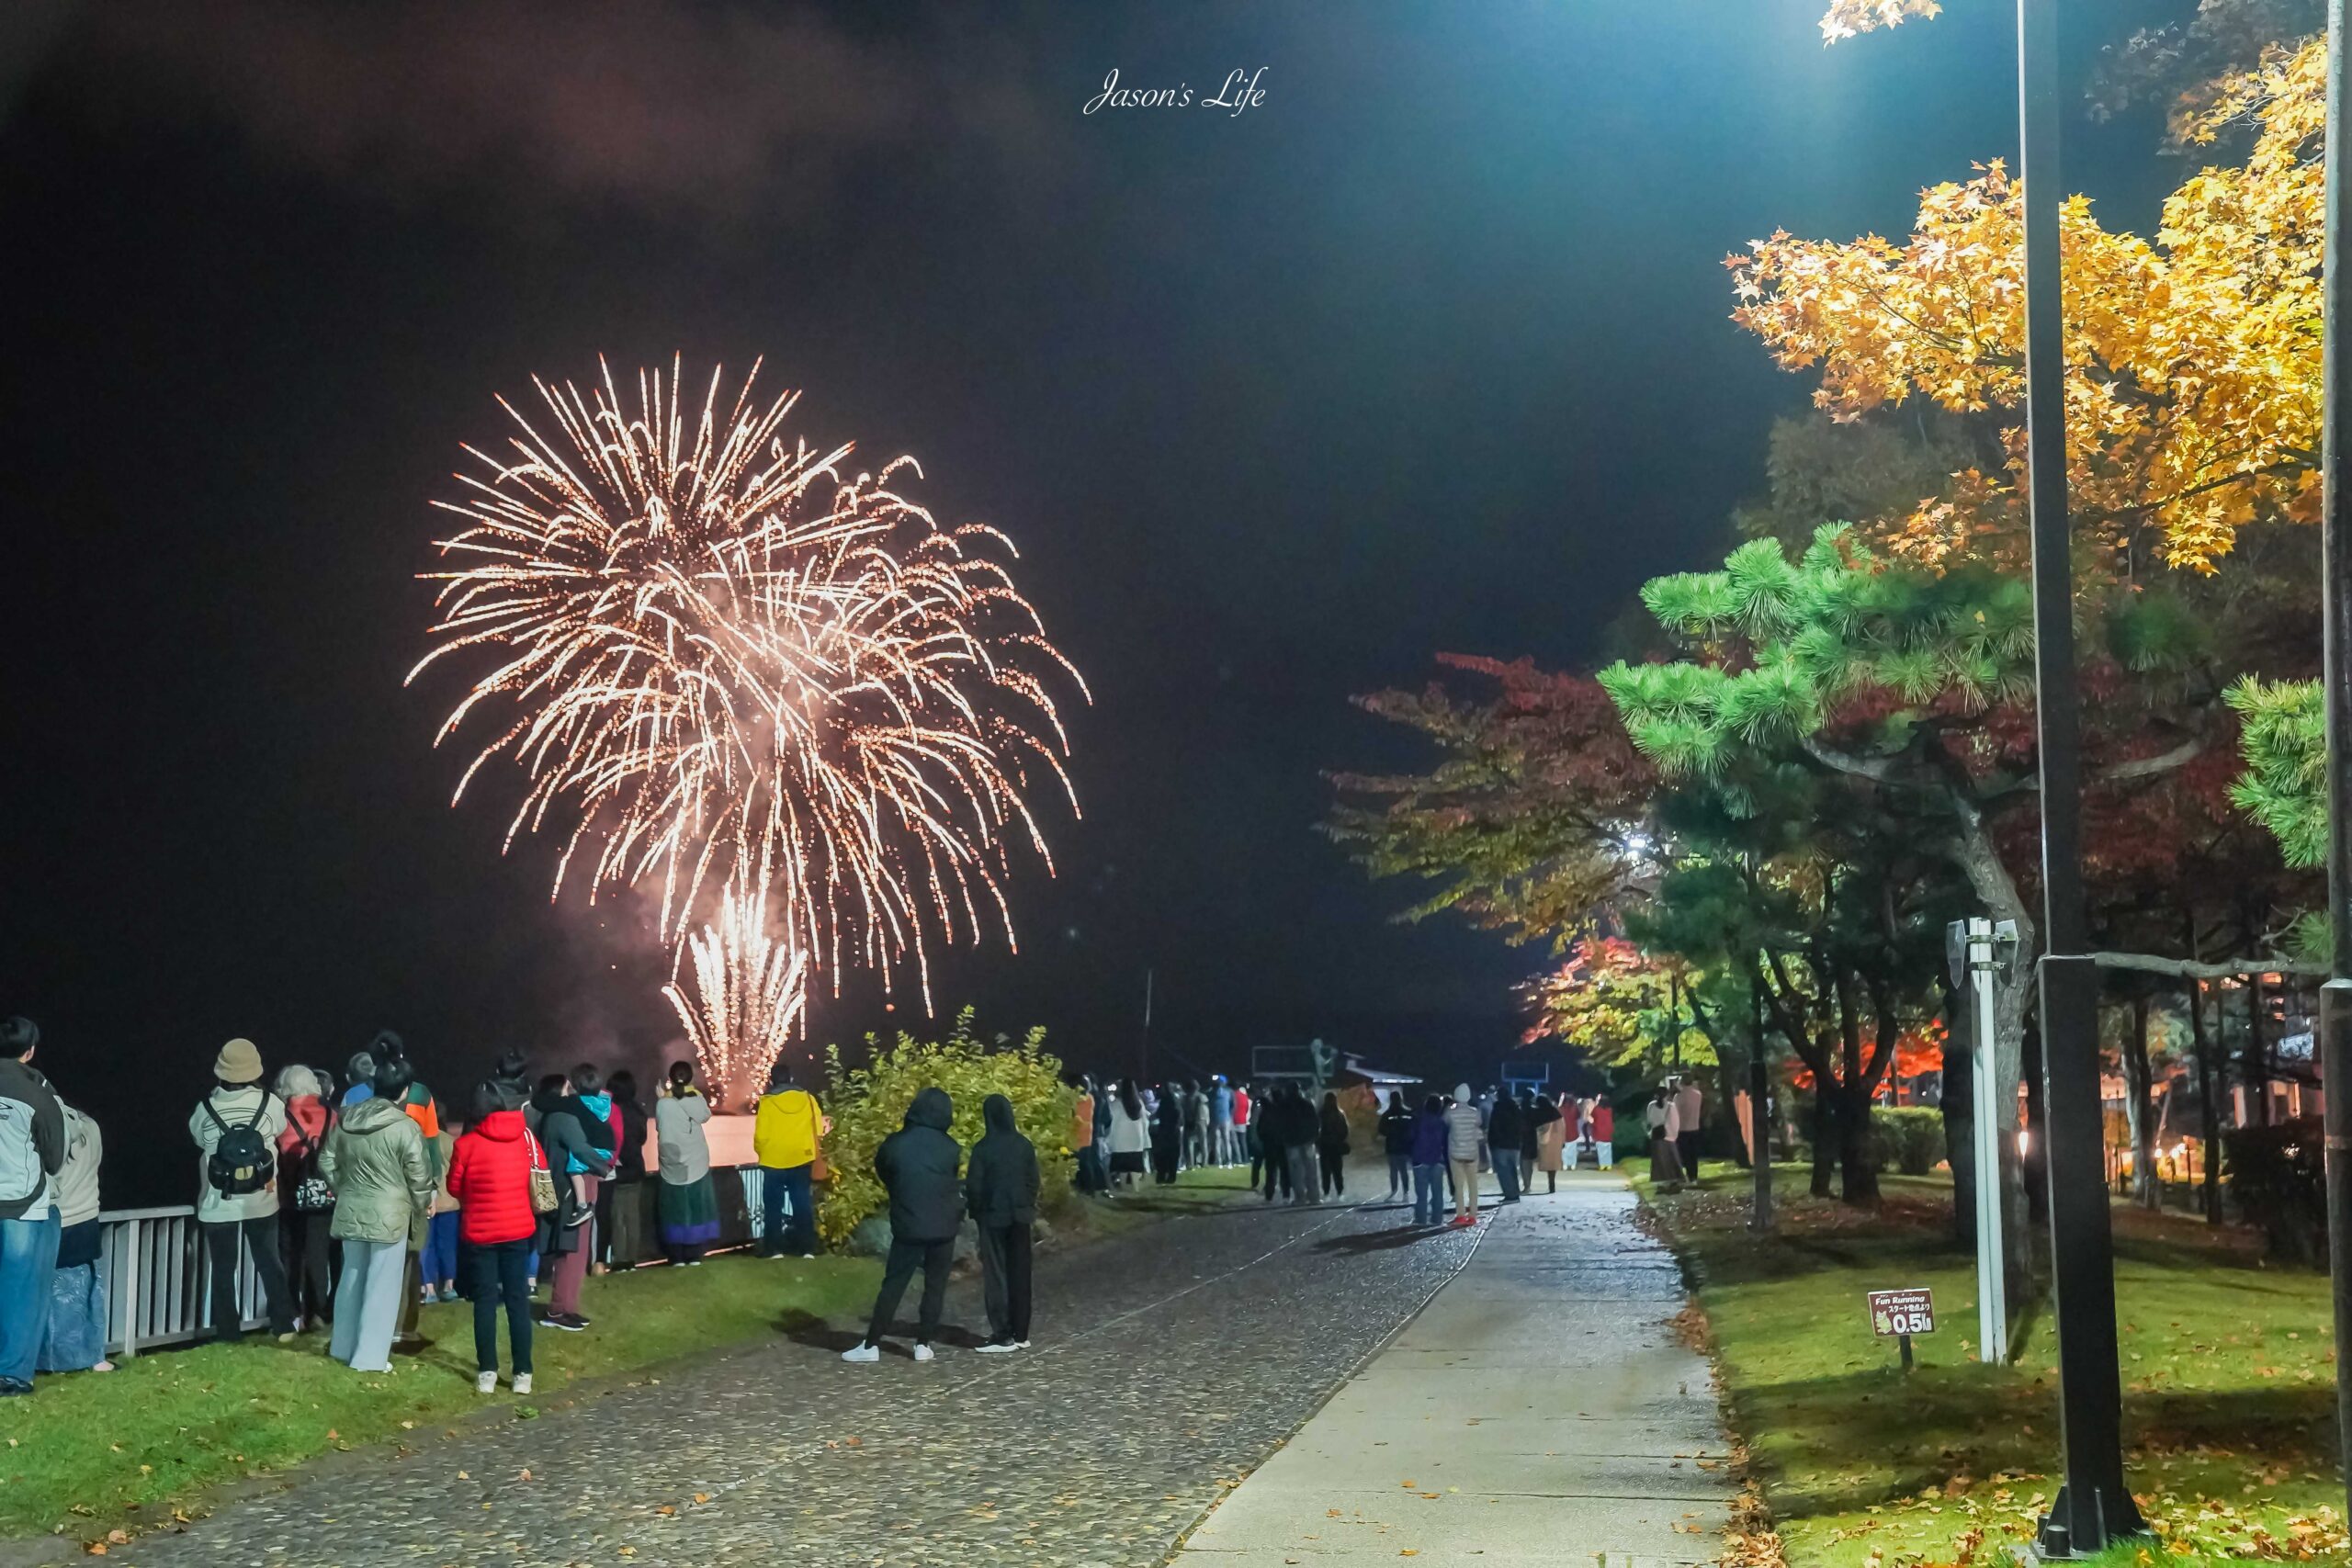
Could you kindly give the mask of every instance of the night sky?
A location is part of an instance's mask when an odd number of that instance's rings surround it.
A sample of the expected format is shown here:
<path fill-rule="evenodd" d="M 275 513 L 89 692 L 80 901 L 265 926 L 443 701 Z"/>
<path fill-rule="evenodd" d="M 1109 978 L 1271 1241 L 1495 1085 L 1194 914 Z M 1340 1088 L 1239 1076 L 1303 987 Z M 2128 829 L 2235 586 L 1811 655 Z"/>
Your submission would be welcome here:
<path fill-rule="evenodd" d="M 1508 988 L 1540 959 L 1450 924 L 1391 924 L 1409 888 L 1371 885 L 1312 829 L 1329 800 L 1320 771 L 1423 761 L 1346 697 L 1427 674 L 1434 649 L 1583 661 L 1644 578 L 1719 557 L 1730 507 L 1760 487 L 1766 431 L 1810 391 L 1731 324 L 1723 255 L 1762 232 L 1904 232 L 1919 186 L 2014 147 L 2010 8 L 1955 2 L 1945 20 L 1824 50 L 1815 0 L 666 7 L 548 4 L 19 6 L 0 25 L 0 171 L 11 326 L 5 378 L 6 699 L 0 702 L 0 1007 L 42 1023 L 44 1067 L 125 1146 L 177 1131 L 222 1039 L 249 1034 L 270 1064 L 337 1061 L 390 1024 L 447 1092 L 503 1047 L 651 1065 L 678 1032 L 654 989 L 664 967 L 628 905 L 548 904 L 553 837 L 498 851 L 520 776 L 495 771 L 453 812 L 461 750 L 429 744 L 460 682 L 401 683 L 425 644 L 435 513 L 464 443 L 503 438 L 493 394 L 683 355 L 803 389 L 797 429 L 924 466 L 915 494 L 946 520 L 993 522 L 1021 547 L 1020 581 L 1096 697 L 1071 718 L 1083 822 L 1046 813 L 1061 875 L 1015 871 L 1018 957 L 995 945 L 943 964 L 935 994 L 1008 1031 L 1037 1022 L 1075 1063 L 1132 1066 L 1147 967 L 1157 971 L 1156 1066 L 1236 1069 L 1250 1046 L 1321 1035 L 1386 1063 L 1487 1071 L 1517 1036 Z M 2166 184 L 2150 122 L 2070 126 L 2071 174 L 2113 223 L 2146 225 Z M 1080 109 L 1106 77 L 1211 96 L 1229 70 L 1265 68 L 1252 110 Z M 812 1009 L 816 1043 L 923 1020 L 855 973 Z M 2184 4 L 2114 4 L 2099 20 L 2163 19 Z"/>

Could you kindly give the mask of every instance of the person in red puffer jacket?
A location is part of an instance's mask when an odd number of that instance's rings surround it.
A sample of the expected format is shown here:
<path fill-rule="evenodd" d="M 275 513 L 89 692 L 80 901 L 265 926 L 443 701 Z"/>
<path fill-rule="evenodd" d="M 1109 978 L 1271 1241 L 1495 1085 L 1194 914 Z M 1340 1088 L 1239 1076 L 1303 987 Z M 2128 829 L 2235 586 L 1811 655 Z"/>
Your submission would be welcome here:
<path fill-rule="evenodd" d="M 493 1393 L 498 1380 L 497 1314 L 502 1300 L 506 1309 L 515 1393 L 532 1391 L 531 1311 L 526 1271 L 538 1224 L 531 1198 L 531 1170 L 548 1168 L 546 1153 L 528 1130 L 511 1088 L 493 1079 L 477 1089 L 475 1122 L 454 1145 L 447 1188 L 459 1206 L 460 1235 L 467 1248 L 478 1365 L 477 1390 L 482 1393 Z"/>

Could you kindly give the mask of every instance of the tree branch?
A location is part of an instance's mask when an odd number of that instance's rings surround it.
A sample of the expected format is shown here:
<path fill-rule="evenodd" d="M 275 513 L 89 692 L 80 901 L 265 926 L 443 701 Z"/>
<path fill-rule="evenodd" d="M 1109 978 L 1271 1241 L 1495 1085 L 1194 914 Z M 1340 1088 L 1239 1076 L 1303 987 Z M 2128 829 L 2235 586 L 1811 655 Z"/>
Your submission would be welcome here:
<path fill-rule="evenodd" d="M 2151 757 L 2116 763 L 2089 776 L 2088 783 L 2113 783 L 2156 776 L 2175 771 L 2201 755 L 2207 747 L 2207 740 L 2202 735 L 2193 737 L 2170 750 Z"/>
<path fill-rule="evenodd" d="M 2325 976 L 2329 972 L 2327 964 L 2274 955 L 2263 955 L 2238 962 L 2209 963 L 2149 954 L 2114 952 L 2099 952 L 2087 954 L 2098 967 L 2155 974 L 2180 978 L 2220 979 L 2251 975 L 2289 974 L 2309 976 Z"/>

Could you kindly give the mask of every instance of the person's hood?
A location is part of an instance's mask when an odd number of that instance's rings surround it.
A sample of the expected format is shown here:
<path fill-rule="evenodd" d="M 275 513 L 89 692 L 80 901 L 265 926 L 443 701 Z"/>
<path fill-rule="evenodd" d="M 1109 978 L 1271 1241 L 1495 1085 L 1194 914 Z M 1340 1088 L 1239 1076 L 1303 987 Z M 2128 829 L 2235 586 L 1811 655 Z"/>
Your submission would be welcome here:
<path fill-rule="evenodd" d="M 470 1131 L 492 1141 L 509 1143 L 521 1139 L 526 1131 L 526 1124 L 521 1111 L 502 1109 L 486 1114 L 475 1123 Z"/>
<path fill-rule="evenodd" d="M 1470 1087 L 1465 1083 L 1458 1083 L 1453 1091 L 1453 1098 L 1459 1103 L 1468 1103 L 1473 1098 Z"/>
<path fill-rule="evenodd" d="M 953 1106 L 951 1099 L 945 1091 L 935 1087 L 927 1087 L 918 1092 L 905 1114 L 904 1122 L 905 1127 L 923 1127 L 943 1132 L 947 1131 L 953 1121 Z"/>
<path fill-rule="evenodd" d="M 566 1098 L 562 1091 L 559 1090 L 535 1090 L 530 1097 L 529 1104 L 532 1109 L 544 1114 L 556 1109 L 562 1105 Z"/>
<path fill-rule="evenodd" d="M 983 1101 L 982 1112 L 985 1131 L 993 1134 L 1016 1134 L 1017 1126 L 1012 1106 L 1008 1098 L 1001 1094 L 990 1094 Z"/>
<path fill-rule="evenodd" d="M 612 1103 L 611 1096 L 603 1090 L 594 1094 L 582 1095 L 575 1097 L 600 1119 L 608 1118 Z"/>
<path fill-rule="evenodd" d="M 373 1097 L 347 1109 L 343 1117 L 343 1125 L 353 1134 L 372 1133 L 388 1125 L 408 1120 L 406 1111 L 399 1101 L 382 1097 Z"/>

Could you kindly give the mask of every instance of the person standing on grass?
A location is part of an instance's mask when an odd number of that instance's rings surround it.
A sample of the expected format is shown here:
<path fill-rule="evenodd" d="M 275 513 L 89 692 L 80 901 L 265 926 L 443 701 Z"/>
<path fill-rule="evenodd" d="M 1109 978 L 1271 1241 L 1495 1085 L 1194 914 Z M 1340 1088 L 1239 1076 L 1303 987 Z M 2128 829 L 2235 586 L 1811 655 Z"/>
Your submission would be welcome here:
<path fill-rule="evenodd" d="M 334 1119 L 322 1083 L 314 1069 L 297 1064 L 283 1067 L 275 1083 L 286 1109 L 286 1123 L 277 1135 L 280 1250 L 293 1303 L 304 1327 L 325 1322 L 332 1312 L 331 1245 L 330 1227 L 334 1196 L 319 1171 L 319 1158 Z"/>
<path fill-rule="evenodd" d="M 647 1175 L 644 1150 L 649 1115 L 638 1097 L 638 1086 L 632 1071 L 622 1069 L 613 1072 L 606 1085 L 616 1137 L 613 1177 L 599 1190 L 596 1213 L 598 1263 L 604 1269 L 630 1268 L 642 1256 L 640 1190 Z"/>
<path fill-rule="evenodd" d="M 390 1372 L 390 1351 L 401 1311 L 413 1224 L 428 1210 L 435 1185 L 421 1129 L 404 1108 L 408 1074 L 404 1061 L 393 1056 L 379 1062 L 370 1098 L 351 1108 L 329 1135 L 320 1159 L 320 1172 L 336 1194 L 330 1234 L 344 1245 L 329 1354 L 356 1372 Z"/>
<path fill-rule="evenodd" d="M 1095 1132 L 1096 1098 L 1091 1078 L 1081 1075 L 1077 1080 L 1068 1142 L 1076 1160 L 1072 1186 L 1081 1194 L 1099 1194 L 1106 1189 Z"/>
<path fill-rule="evenodd" d="M 699 1266 L 708 1247 L 718 1238 L 719 1226 L 716 1190 L 704 1125 L 712 1114 L 709 1103 L 694 1086 L 695 1064 L 683 1059 L 671 1065 L 654 1115 L 661 1186 L 656 1198 L 661 1245 L 669 1262 L 677 1267 Z"/>
<path fill-rule="evenodd" d="M 286 1124 L 282 1102 L 262 1087 L 263 1066 L 256 1045 L 241 1037 L 227 1042 L 215 1058 L 213 1088 L 189 1116 L 189 1133 L 199 1152 L 201 1184 L 197 1216 L 209 1267 L 209 1307 L 213 1337 L 230 1343 L 243 1338 L 243 1325 L 236 1296 L 241 1243 L 250 1252 L 263 1295 L 270 1332 L 282 1343 L 294 1338 L 293 1314 L 278 1252 L 276 1139 Z"/>
<path fill-rule="evenodd" d="M 1519 1101 L 1513 1094 L 1506 1093 L 1497 1096 L 1487 1118 L 1487 1136 L 1491 1163 L 1501 1191 L 1501 1202 L 1509 1204 L 1520 1201 L 1521 1147 L 1525 1119 Z"/>
<path fill-rule="evenodd" d="M 1685 1076 L 1675 1094 L 1678 1153 L 1684 1176 L 1694 1183 L 1700 1178 L 1700 1153 L 1703 1093 L 1696 1076 Z"/>
<path fill-rule="evenodd" d="M 1435 1226 L 1442 1219 L 1444 1171 L 1447 1160 L 1448 1134 L 1442 1100 L 1431 1093 L 1410 1122 L 1409 1156 L 1412 1171 L 1416 1224 Z"/>
<path fill-rule="evenodd" d="M 476 1089 L 474 1124 L 454 1144 L 448 1187 L 458 1206 L 459 1227 L 469 1266 L 477 1358 L 477 1393 L 493 1393 L 498 1376 L 497 1324 L 501 1303 L 505 1307 L 515 1394 L 529 1394 L 532 1387 L 532 1320 L 526 1269 L 539 1222 L 531 1201 L 532 1168 L 549 1169 L 546 1154 L 526 1125 L 515 1083 L 492 1079 Z"/>
<path fill-rule="evenodd" d="M 552 1280 L 546 1325 L 562 1332 L 579 1332 L 592 1323 L 579 1310 L 593 1236 L 594 1179 L 610 1169 L 610 1155 L 592 1142 L 590 1122 L 601 1122 L 576 1095 L 565 1092 L 571 1085 L 563 1074 L 546 1075 L 532 1103 L 537 1111 L 537 1131 L 555 1175 L 560 1206 L 540 1229 L 537 1250 Z"/>
<path fill-rule="evenodd" d="M 1110 1100 L 1108 1141 L 1110 1155 L 1109 1173 L 1114 1187 L 1132 1188 L 1145 1168 L 1146 1154 L 1151 1144 L 1142 1097 L 1133 1078 L 1121 1079 Z"/>
<path fill-rule="evenodd" d="M 64 1111 L 43 1076 L 31 1066 L 40 1032 L 28 1019 L 11 1017 L 0 1022 L 0 1397 L 29 1394 L 46 1327 L 62 1228 L 54 1189 L 68 1153 Z"/>
<path fill-rule="evenodd" d="M 964 1190 L 967 1206 L 978 1228 L 986 1308 L 991 1337 L 978 1348 L 981 1352 L 999 1353 L 1029 1348 L 1032 1294 L 1032 1240 L 1042 1179 L 1035 1145 L 1019 1132 L 1011 1100 L 1001 1094 L 990 1094 L 982 1103 L 984 1132 L 970 1152 Z"/>
<path fill-rule="evenodd" d="M 104 1147 L 97 1122 L 69 1106 L 61 1106 L 65 1126 L 66 1156 L 53 1184 L 60 1225 L 60 1237 L 38 1368 L 42 1373 L 115 1370 L 105 1355 L 108 1319 L 107 1292 L 98 1268 L 102 1247 L 99 1177 Z"/>
<path fill-rule="evenodd" d="M 458 1203 L 447 1185 L 456 1138 L 465 1131 L 461 1121 L 445 1112 L 438 1117 L 439 1131 L 425 1143 L 429 1168 L 438 1173 L 427 1212 L 424 1242 L 419 1261 L 422 1284 L 420 1301 L 425 1303 L 456 1302 L 458 1298 L 460 1226 Z"/>
<path fill-rule="evenodd" d="M 920 1362 L 933 1359 L 933 1340 L 938 1332 L 956 1235 L 966 1212 L 959 1175 L 964 1153 L 948 1130 L 953 1121 L 953 1102 L 944 1089 L 927 1086 L 915 1095 L 899 1130 L 885 1139 L 876 1153 L 875 1170 L 888 1194 L 891 1237 L 881 1285 L 865 1338 L 842 1355 L 849 1362 L 874 1362 L 908 1285 L 918 1268 L 924 1277 L 913 1359 Z"/>
<path fill-rule="evenodd" d="M 822 1113 L 815 1096 L 797 1086 L 793 1066 L 780 1057 L 771 1069 L 768 1089 L 759 1100 L 754 1126 L 754 1154 L 762 1174 L 763 1235 L 760 1254 L 769 1258 L 812 1258 L 816 1251 L 812 1176 L 822 1136 Z M 790 1211 L 788 1222 L 783 1211 L 787 1201 Z"/>
<path fill-rule="evenodd" d="M 1153 1179 L 1156 1185 L 1170 1185 L 1175 1183 L 1180 1165 L 1184 1127 L 1182 1095 L 1175 1086 L 1162 1085 L 1151 1111 L 1151 1159 Z"/>
<path fill-rule="evenodd" d="M 1319 1158 L 1320 1193 L 1325 1198 L 1344 1196 L 1344 1165 L 1351 1148 L 1349 1125 L 1336 1092 L 1327 1090 L 1322 1099 L 1317 1127 L 1317 1148 Z"/>
<path fill-rule="evenodd" d="M 1236 1091 L 1223 1075 L 1218 1073 L 1212 1077 L 1211 1100 L 1212 1130 L 1210 1161 L 1220 1168 L 1236 1164 Z"/>
<path fill-rule="evenodd" d="M 1661 1186 L 1678 1185 L 1681 1179 L 1681 1168 L 1676 1145 L 1679 1133 L 1678 1117 L 1672 1094 L 1665 1085 L 1659 1085 L 1644 1112 L 1649 1137 L 1651 1181 Z"/>
<path fill-rule="evenodd" d="M 1453 1224 L 1459 1226 L 1476 1224 L 1479 1181 L 1479 1154 L 1486 1134 L 1486 1122 L 1466 1082 L 1456 1085 L 1453 1104 L 1442 1112 L 1447 1129 L 1447 1162 L 1451 1175 L 1455 1212 Z"/>
<path fill-rule="evenodd" d="M 1283 1097 L 1284 1124 L 1283 1144 L 1289 1168 L 1289 1182 L 1294 1205 L 1309 1205 L 1320 1203 L 1322 1186 L 1318 1168 L 1321 1129 L 1317 1111 L 1306 1089 L 1286 1085 Z"/>
<path fill-rule="evenodd" d="M 1379 1120 L 1378 1127 L 1388 1165 L 1388 1199 L 1392 1201 L 1410 1194 L 1411 1149 L 1414 1118 L 1400 1091 L 1392 1090 L 1388 1105 Z"/>

